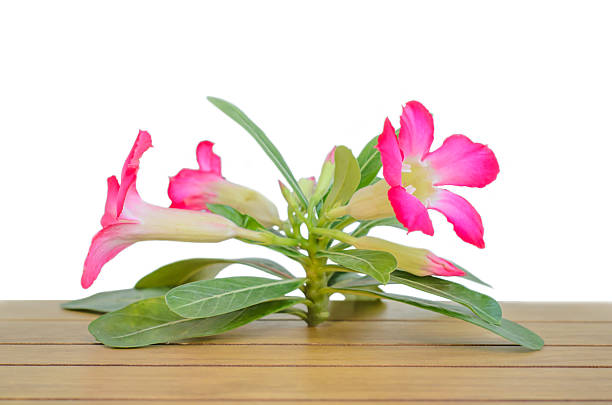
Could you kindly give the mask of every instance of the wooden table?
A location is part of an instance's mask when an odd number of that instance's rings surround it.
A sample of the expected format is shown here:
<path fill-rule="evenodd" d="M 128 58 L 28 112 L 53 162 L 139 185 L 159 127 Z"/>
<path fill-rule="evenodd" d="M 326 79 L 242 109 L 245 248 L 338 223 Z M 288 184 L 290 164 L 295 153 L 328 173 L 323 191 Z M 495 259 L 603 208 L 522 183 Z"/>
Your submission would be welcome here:
<path fill-rule="evenodd" d="M 505 402 L 542 403 L 577 402 L 612 402 L 612 303 L 503 303 L 505 317 L 522 323 L 540 334 L 547 344 L 540 352 L 530 352 L 472 325 L 399 304 L 337 302 L 333 307 L 333 320 L 317 328 L 307 328 L 304 323 L 286 315 L 275 315 L 219 336 L 183 344 L 159 345 L 141 349 L 110 349 L 97 344 L 87 330 L 87 324 L 95 316 L 85 313 L 62 311 L 57 301 L 2 301 L 0 305 L 0 402 L 14 404 L 91 404 L 139 403 L 231 405 L 236 404 L 407 404 L 444 404 L 457 401 L 484 404 Z M 357 305 L 365 311 L 356 313 Z"/>

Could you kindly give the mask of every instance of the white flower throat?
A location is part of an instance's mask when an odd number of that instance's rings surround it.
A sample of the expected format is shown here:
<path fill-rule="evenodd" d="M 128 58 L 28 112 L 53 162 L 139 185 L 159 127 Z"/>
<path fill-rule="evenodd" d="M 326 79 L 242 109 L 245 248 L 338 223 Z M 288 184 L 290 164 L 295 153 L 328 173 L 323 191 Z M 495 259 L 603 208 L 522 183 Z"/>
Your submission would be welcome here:
<path fill-rule="evenodd" d="M 434 184 L 434 173 L 431 168 L 419 161 L 413 161 L 405 160 L 402 164 L 402 185 L 408 193 L 413 195 L 419 199 L 424 205 L 428 203 L 435 192 Z"/>

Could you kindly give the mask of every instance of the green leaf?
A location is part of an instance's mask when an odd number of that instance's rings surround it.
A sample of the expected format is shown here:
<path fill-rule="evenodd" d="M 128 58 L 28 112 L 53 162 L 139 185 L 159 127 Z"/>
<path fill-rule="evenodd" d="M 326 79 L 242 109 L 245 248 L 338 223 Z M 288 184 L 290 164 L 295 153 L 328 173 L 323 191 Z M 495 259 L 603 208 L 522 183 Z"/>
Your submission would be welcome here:
<path fill-rule="evenodd" d="M 164 297 L 157 297 L 136 302 L 120 310 L 103 315 L 89 324 L 89 332 L 99 341 L 107 346 L 118 347 L 140 347 L 158 343 L 166 343 L 191 338 L 202 337 L 219 334 L 228 331 L 275 312 L 283 310 L 303 301 L 303 298 L 294 297 L 288 297 L 265 302 L 254 306 L 214 317 L 198 319 L 189 319 L 183 318 L 171 311 L 167 306 Z"/>
<path fill-rule="evenodd" d="M 463 305 L 468 308 L 478 316 L 487 322 L 499 325 L 502 318 L 501 306 L 492 298 L 484 294 L 471 290 L 464 286 L 447 280 L 429 276 L 421 277 L 399 270 L 395 270 L 391 275 L 391 282 L 396 283 L 403 284 L 422 291 L 445 298 Z"/>
<path fill-rule="evenodd" d="M 233 104 L 221 99 L 213 97 L 206 97 L 210 102 L 241 126 L 248 132 L 249 132 L 270 158 L 280 171 L 293 189 L 296 194 L 303 205 L 307 207 L 307 201 L 298 183 L 281 154 L 265 134 L 246 114 Z"/>
<path fill-rule="evenodd" d="M 325 211 L 343 204 L 347 202 L 355 192 L 360 181 L 360 175 L 359 166 L 351 151 L 344 146 L 337 146 L 335 152 L 335 164 L 333 185 L 325 199 L 323 206 L 323 210 Z"/>
<path fill-rule="evenodd" d="M 338 271 L 333 274 L 330 278 L 328 282 L 329 286 L 341 288 L 350 287 L 365 287 L 378 286 L 381 282 L 369 276 L 356 273 L 342 272 Z"/>
<path fill-rule="evenodd" d="M 129 289 L 110 291 L 98 293 L 85 298 L 63 303 L 60 307 L 70 310 L 75 310 L 99 312 L 103 313 L 110 312 L 123 308 L 132 303 L 148 298 L 164 296 L 170 288 L 161 288 Z"/>
<path fill-rule="evenodd" d="M 267 229 L 263 226 L 257 220 L 250 216 L 242 213 L 230 206 L 221 204 L 216 204 L 210 203 L 206 206 L 211 212 L 215 214 L 220 215 L 230 220 L 239 226 L 247 229 L 254 230 L 258 230 Z"/>
<path fill-rule="evenodd" d="M 461 270 L 466 274 L 460 278 L 464 279 L 483 285 L 487 287 L 492 288 L 492 286 L 487 283 L 483 281 L 463 267 L 455 263 L 456 262 L 448 261 L 456 267 Z"/>
<path fill-rule="evenodd" d="M 339 252 L 329 251 L 318 252 L 317 256 L 322 257 L 327 257 L 335 263 L 348 269 L 369 275 L 384 284 L 388 282 L 390 278 L 390 273 L 397 268 L 397 262 L 395 258 L 392 254 L 385 252 L 360 249 L 352 249 Z"/>
<path fill-rule="evenodd" d="M 293 275 L 281 265 L 271 260 L 260 258 L 223 259 L 211 258 L 196 258 L 179 261 L 163 266 L 142 278 L 135 285 L 136 289 L 159 287 L 173 287 L 194 281 L 212 279 L 222 270 L 226 267 L 232 264 L 240 264 L 250 266 L 265 272 L 282 278 L 293 279 Z"/>
<path fill-rule="evenodd" d="M 375 147 L 378 141 L 378 135 L 369 141 L 362 150 L 357 158 L 360 169 L 360 182 L 357 189 L 364 187 L 372 183 L 382 166 L 382 163 L 379 151 Z"/>
<path fill-rule="evenodd" d="M 411 305 L 465 321 L 481 327 L 490 331 L 510 341 L 518 344 L 532 350 L 540 350 L 545 342 L 539 336 L 528 329 L 520 325 L 505 319 L 501 319 L 500 324 L 496 325 L 484 321 L 480 318 L 474 316 L 460 307 L 449 303 L 440 302 L 427 300 L 413 297 L 361 289 L 357 288 L 333 288 L 334 292 L 358 294 L 393 300 Z"/>
<path fill-rule="evenodd" d="M 303 283 L 305 279 L 276 280 L 257 277 L 228 277 L 194 282 L 177 287 L 169 291 L 166 295 L 166 302 L 170 310 L 185 318 L 202 318 L 215 316 L 251 306 L 272 299 L 278 298 L 296 289 Z"/>

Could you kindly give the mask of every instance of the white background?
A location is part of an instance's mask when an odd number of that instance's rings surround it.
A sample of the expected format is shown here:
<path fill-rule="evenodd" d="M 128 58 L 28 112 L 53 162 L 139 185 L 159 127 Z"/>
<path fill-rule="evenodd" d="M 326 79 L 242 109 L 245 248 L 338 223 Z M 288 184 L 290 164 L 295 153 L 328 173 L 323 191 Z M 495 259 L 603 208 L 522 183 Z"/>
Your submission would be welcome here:
<path fill-rule="evenodd" d="M 143 157 L 137 187 L 147 201 L 166 206 L 168 177 L 184 167 L 195 167 L 195 146 L 203 139 L 214 140 L 227 179 L 260 190 L 280 205 L 282 201 L 276 182 L 278 172 L 250 136 L 205 100 L 211 94 L 235 102 L 268 133 L 298 176 L 317 175 L 324 156 L 334 144 L 345 144 L 358 153 L 364 143 L 380 132 L 386 115 L 397 125 L 402 103 L 416 98 L 433 112 L 436 130 L 435 148 L 450 134 L 463 133 L 475 141 L 490 144 L 502 166 L 498 180 L 484 189 L 460 189 L 484 217 L 486 249 L 480 250 L 459 240 L 441 214 L 433 213 L 435 238 L 383 228 L 377 235 L 429 249 L 466 267 L 496 287 L 488 292 L 500 300 L 611 300 L 612 272 L 610 261 L 611 197 L 612 73 L 610 8 L 607 2 L 340 2 L 236 2 L 16 1 L 0 2 L 0 168 L 2 173 L 0 299 L 68 299 L 110 289 L 127 288 L 155 267 L 181 258 L 265 256 L 292 265 L 277 253 L 231 241 L 218 245 L 145 242 L 132 246 L 106 265 L 91 290 L 80 289 L 80 272 L 91 238 L 98 229 L 106 192 L 106 177 L 119 173 L 139 129 L 149 130 L 155 147 Z M 228 274 L 252 273 L 238 267 Z"/>

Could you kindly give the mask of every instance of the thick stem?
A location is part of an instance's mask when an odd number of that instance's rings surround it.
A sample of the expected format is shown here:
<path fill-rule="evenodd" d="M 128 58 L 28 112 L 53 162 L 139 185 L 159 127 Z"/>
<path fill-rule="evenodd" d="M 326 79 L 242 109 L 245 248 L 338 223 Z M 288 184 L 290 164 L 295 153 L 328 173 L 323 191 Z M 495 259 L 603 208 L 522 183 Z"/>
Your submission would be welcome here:
<path fill-rule="evenodd" d="M 315 326 L 325 321 L 329 316 L 328 303 L 329 305 L 329 294 L 323 290 L 327 287 L 326 283 L 327 277 L 322 268 L 325 264 L 325 260 L 311 258 L 310 262 L 304 265 L 307 276 L 304 292 L 305 296 L 309 300 L 307 317 L 306 321 L 309 326 Z"/>

